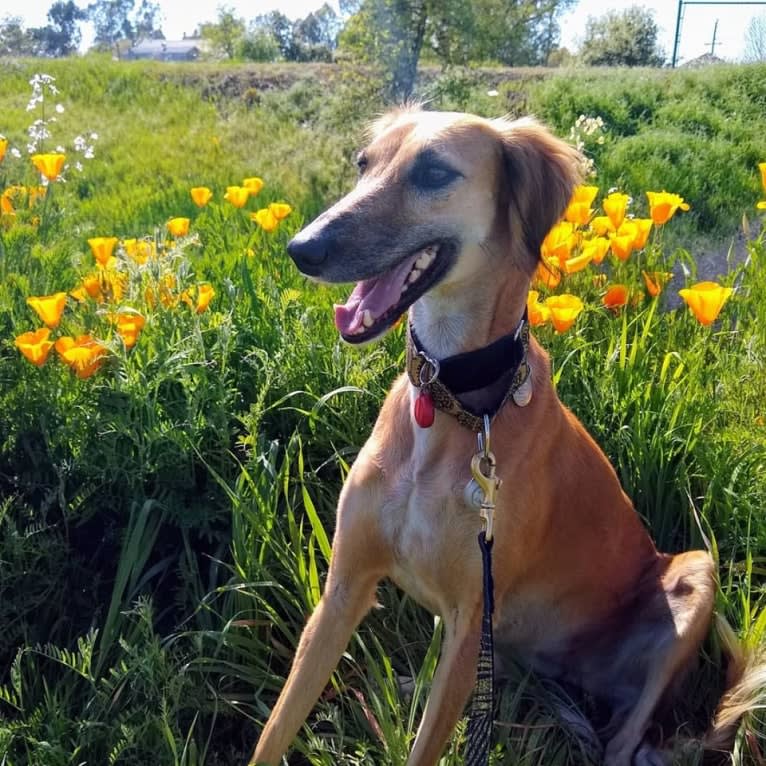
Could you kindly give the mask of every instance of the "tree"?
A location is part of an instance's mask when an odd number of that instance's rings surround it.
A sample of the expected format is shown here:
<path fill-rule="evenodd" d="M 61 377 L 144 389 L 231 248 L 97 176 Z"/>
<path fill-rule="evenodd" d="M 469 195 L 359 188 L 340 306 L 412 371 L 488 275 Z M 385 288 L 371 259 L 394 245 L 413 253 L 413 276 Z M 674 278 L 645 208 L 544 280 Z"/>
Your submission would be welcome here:
<path fill-rule="evenodd" d="M 135 9 L 135 0 L 95 0 L 88 8 L 88 18 L 93 22 L 95 31 L 94 43 L 96 47 L 107 49 L 115 48 L 119 54 L 118 42 L 126 40 L 134 43 L 139 39 L 144 37 L 163 38 L 159 25 L 160 7 L 154 0 L 141 0 L 139 7 Z"/>
<path fill-rule="evenodd" d="M 208 22 L 201 25 L 201 36 L 209 41 L 215 51 L 230 59 L 234 59 L 246 35 L 246 27 L 244 19 L 235 15 L 233 7 L 219 6 L 217 23 Z"/>
<path fill-rule="evenodd" d="M 766 61 L 766 14 L 758 16 L 754 16 L 749 23 L 745 33 L 745 43 L 744 60 L 747 62 L 761 62 Z"/>
<path fill-rule="evenodd" d="M 378 65 L 387 75 L 391 97 L 408 98 L 414 86 L 418 60 L 423 46 L 429 46 L 443 64 L 464 64 L 470 62 L 491 61 L 509 65 L 544 64 L 558 41 L 558 20 L 562 11 L 573 4 L 574 0 L 359 0 L 341 0 L 341 9 L 351 15 L 341 36 L 341 47 L 355 57 Z"/>
<path fill-rule="evenodd" d="M 39 45 L 32 31 L 25 29 L 21 18 L 14 16 L 5 16 L 0 22 L 0 56 L 37 56 Z"/>
<path fill-rule="evenodd" d="M 76 53 L 81 41 L 80 23 L 88 18 L 88 12 L 78 7 L 73 0 L 60 0 L 52 5 L 47 14 L 48 25 L 31 31 L 39 45 L 39 54 L 44 56 L 57 57 L 68 56 Z"/>
<path fill-rule="evenodd" d="M 585 64 L 597 66 L 661 66 L 665 58 L 664 53 L 657 43 L 658 28 L 651 11 L 635 6 L 621 11 L 611 11 L 598 18 L 589 17 L 586 25 L 585 38 L 579 55 Z"/>

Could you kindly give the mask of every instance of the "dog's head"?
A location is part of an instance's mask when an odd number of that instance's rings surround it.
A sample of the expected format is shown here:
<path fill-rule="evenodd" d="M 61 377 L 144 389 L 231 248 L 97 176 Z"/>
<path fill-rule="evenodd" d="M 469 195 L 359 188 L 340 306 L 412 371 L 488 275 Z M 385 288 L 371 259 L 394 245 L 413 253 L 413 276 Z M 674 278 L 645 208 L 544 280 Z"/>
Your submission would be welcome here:
<path fill-rule="evenodd" d="M 403 109 L 388 114 L 371 125 L 369 145 L 358 154 L 359 181 L 353 190 L 301 231 L 288 245 L 288 252 L 303 273 L 324 282 L 358 282 L 346 305 L 336 307 L 336 324 L 344 339 L 357 344 L 384 333 L 413 303 L 430 290 L 440 290 L 473 277 L 480 268 L 498 268 L 490 263 L 496 257 L 507 259 L 517 272 L 530 277 L 537 263 L 542 239 L 563 212 L 577 180 L 577 152 L 531 120 L 488 120 L 471 115 Z"/>

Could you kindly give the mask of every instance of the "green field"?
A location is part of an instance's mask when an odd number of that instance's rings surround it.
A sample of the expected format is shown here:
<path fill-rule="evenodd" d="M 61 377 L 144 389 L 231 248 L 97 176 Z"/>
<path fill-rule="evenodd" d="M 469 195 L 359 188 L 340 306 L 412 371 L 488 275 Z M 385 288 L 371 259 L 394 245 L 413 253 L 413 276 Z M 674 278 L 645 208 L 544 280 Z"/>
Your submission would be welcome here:
<path fill-rule="evenodd" d="M 0 211 L 0 730 L 0 764 L 240 764 L 248 757 L 286 675 L 304 619 L 318 600 L 327 564 L 338 490 L 393 379 L 403 367 L 403 329 L 362 350 L 343 346 L 332 323 L 332 303 L 348 290 L 316 286 L 302 279 L 285 253 L 285 244 L 302 225 L 352 186 L 365 121 L 384 109 L 376 81 L 363 70 L 338 66 L 236 66 L 127 64 L 90 56 L 77 61 L 3 61 L 0 70 L 0 135 L 10 142 L 0 166 L 0 194 L 11 188 Z M 566 138 L 581 116 L 601 118 L 604 126 L 579 138 L 596 169 L 597 207 L 612 186 L 630 194 L 636 218 L 649 215 L 646 191 L 673 191 L 690 203 L 624 262 L 613 257 L 566 277 L 555 291 L 578 295 L 585 308 L 566 333 L 541 325 L 535 333 L 552 355 L 557 390 L 606 451 L 661 550 L 709 546 L 720 566 L 717 608 L 754 652 L 766 643 L 766 258 L 759 163 L 766 162 L 766 64 L 695 70 L 463 70 L 424 73 L 421 95 L 432 108 L 469 110 L 488 116 L 534 114 Z M 403 764 L 423 708 L 441 637 L 432 617 L 386 583 L 377 608 L 364 622 L 299 739 L 290 764 Z M 504 687 L 497 711 L 495 764 L 598 764 L 579 736 L 568 692 L 519 670 L 516 680 Z M 704 728 L 721 676 L 721 648 L 712 634 L 678 709 L 679 740 Z M 27 298 L 61 293 L 65 306 L 47 342 L 68 338 L 39 367 L 22 356 L 15 340 L 44 325 Z M 678 291 L 702 277 L 735 289 L 714 323 L 704 327 L 679 300 Z M 64 149 L 69 167 L 43 196 L 27 150 L 30 124 L 55 117 L 35 150 Z M 764 763 L 766 723 L 757 711 L 743 722 L 733 758 L 736 764 Z M 256 176 L 266 185 L 240 209 L 224 197 L 225 190 Z M 627 285 L 630 299 L 619 311 L 603 307 L 603 293 L 615 281 Z M 268 231 L 249 214 L 285 203 L 293 210 Z M 113 260 L 98 268 L 88 239 L 116 237 Z M 29 111 L 30 80 L 38 71 L 52 75 L 59 95 L 45 89 Z M 658 299 L 646 295 L 641 271 L 674 274 Z M 442 763 L 461 764 L 462 731 L 458 732 Z M 138 313 L 145 322 L 132 345 L 123 324 Z M 189 217 L 189 235 L 169 232 L 168 220 Z M 198 208 L 189 190 L 205 185 L 214 195 Z M 689 747 L 678 763 L 702 762 Z"/>

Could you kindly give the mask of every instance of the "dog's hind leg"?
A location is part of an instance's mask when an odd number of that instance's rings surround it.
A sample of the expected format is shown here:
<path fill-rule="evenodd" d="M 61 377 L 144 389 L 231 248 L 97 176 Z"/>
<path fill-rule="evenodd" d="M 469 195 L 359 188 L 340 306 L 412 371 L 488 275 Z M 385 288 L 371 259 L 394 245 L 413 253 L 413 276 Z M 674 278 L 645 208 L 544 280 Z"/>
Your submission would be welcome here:
<path fill-rule="evenodd" d="M 438 761 L 447 741 L 462 713 L 475 682 L 481 629 L 481 604 L 477 604 L 476 608 L 469 613 L 464 613 L 457 609 L 444 617 L 445 641 L 424 714 L 420 724 L 414 745 L 407 762 L 407 766 L 434 766 Z"/>
<path fill-rule="evenodd" d="M 648 725 L 660 699 L 676 677 L 684 672 L 691 662 L 710 625 L 715 589 L 713 561 L 707 553 L 695 551 L 672 557 L 660 579 L 659 587 L 648 599 L 648 603 L 639 604 L 635 630 L 645 635 L 627 636 L 628 643 L 634 640 L 641 655 L 634 657 L 634 662 L 642 663 L 646 668 L 646 679 L 639 697 L 623 725 L 607 745 L 604 766 L 625 766 L 661 763 L 659 753 L 642 742 Z"/>

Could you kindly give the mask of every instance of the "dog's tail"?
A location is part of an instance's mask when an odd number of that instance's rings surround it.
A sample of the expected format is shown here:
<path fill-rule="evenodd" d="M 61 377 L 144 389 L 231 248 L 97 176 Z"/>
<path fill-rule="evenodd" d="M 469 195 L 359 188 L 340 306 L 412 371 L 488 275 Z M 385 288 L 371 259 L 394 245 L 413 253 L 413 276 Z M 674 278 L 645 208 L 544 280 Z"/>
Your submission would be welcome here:
<path fill-rule="evenodd" d="M 766 708 L 766 649 L 751 650 L 744 647 L 727 621 L 720 615 L 716 615 L 715 622 L 716 633 L 729 660 L 726 677 L 726 689 L 717 708 L 711 725 L 703 739 L 703 745 L 706 750 L 731 751 L 742 719 L 749 713 L 755 710 Z"/>

